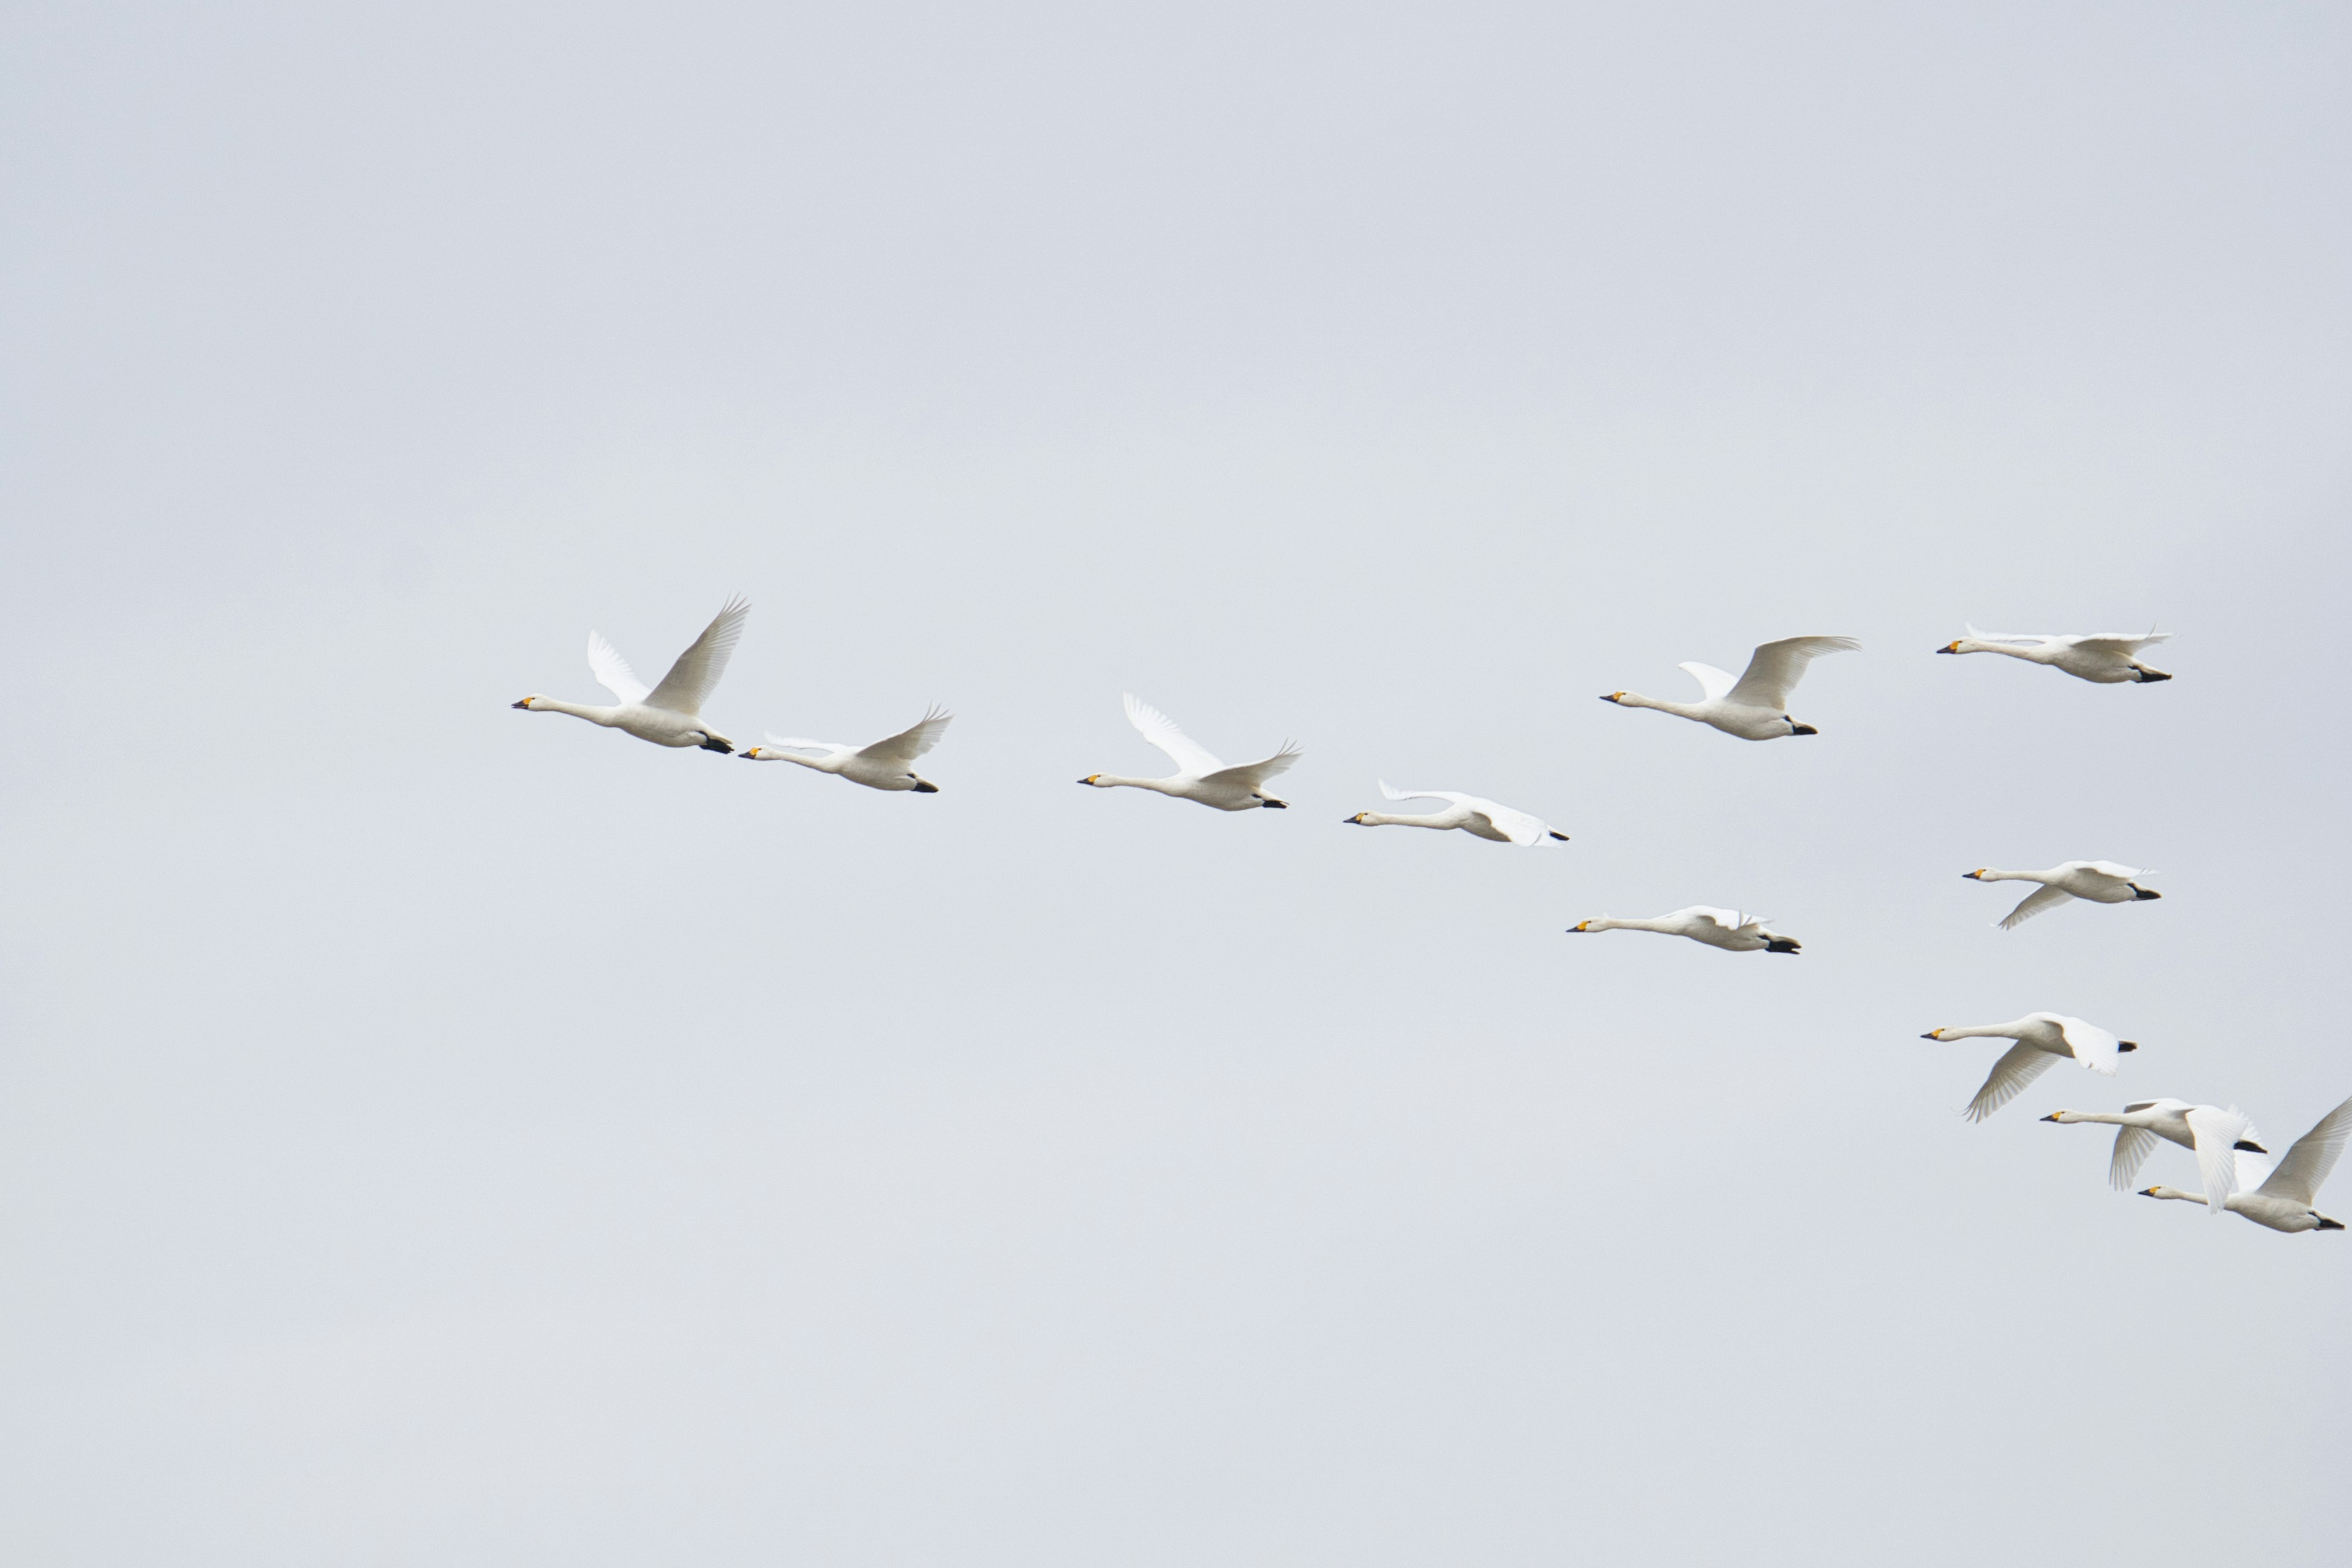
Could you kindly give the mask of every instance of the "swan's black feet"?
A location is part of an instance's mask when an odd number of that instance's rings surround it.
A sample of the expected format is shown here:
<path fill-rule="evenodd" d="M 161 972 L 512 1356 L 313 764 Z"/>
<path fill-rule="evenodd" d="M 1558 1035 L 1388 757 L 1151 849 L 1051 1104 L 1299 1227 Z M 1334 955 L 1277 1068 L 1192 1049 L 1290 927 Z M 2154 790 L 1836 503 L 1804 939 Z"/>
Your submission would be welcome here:
<path fill-rule="evenodd" d="M 1551 839 L 1565 842 L 1570 841 L 1570 836 L 1551 830 L 1549 835 Z"/>
<path fill-rule="evenodd" d="M 2249 1140 L 2241 1140 L 2232 1144 L 2233 1150 L 2266 1154 L 2268 1151 L 2263 1146 Z"/>
<path fill-rule="evenodd" d="M 1768 952 L 1794 954 L 1801 952 L 1801 944 L 1793 940 L 1781 939 L 1769 942 L 1766 949 Z"/>
<path fill-rule="evenodd" d="M 1286 809 L 1286 803 L 1282 801 L 1269 798 L 1262 798 L 1260 804 L 1263 808 L 1273 809 Z"/>
<path fill-rule="evenodd" d="M 2315 1228 L 2321 1230 L 2342 1230 L 2347 1227 L 2341 1223 L 2323 1217 L 2319 1217 Z"/>
<path fill-rule="evenodd" d="M 2152 900 L 2160 899 L 2163 895 L 2154 890 L 2139 888 L 2134 885 L 2133 889 L 2137 900 Z"/>
<path fill-rule="evenodd" d="M 700 748 L 722 754 L 732 754 L 734 750 L 730 743 L 713 736 L 700 742 Z"/>
<path fill-rule="evenodd" d="M 2140 683 L 2166 681 L 2174 678 L 2168 673 L 2140 668 L 2136 669 L 2136 679 Z"/>
<path fill-rule="evenodd" d="M 918 781 L 913 786 L 913 793 L 925 794 L 933 794 L 940 793 L 937 785 L 925 781 Z"/>
<path fill-rule="evenodd" d="M 1812 726 L 1802 724 L 1795 724 L 1790 732 L 1792 736 L 1814 736 L 1819 734 L 1818 730 Z"/>
<path fill-rule="evenodd" d="M 2119 1052 L 2133 1052 L 2139 1048 L 2136 1042 L 2128 1041 L 2120 1041 L 2117 1047 Z"/>

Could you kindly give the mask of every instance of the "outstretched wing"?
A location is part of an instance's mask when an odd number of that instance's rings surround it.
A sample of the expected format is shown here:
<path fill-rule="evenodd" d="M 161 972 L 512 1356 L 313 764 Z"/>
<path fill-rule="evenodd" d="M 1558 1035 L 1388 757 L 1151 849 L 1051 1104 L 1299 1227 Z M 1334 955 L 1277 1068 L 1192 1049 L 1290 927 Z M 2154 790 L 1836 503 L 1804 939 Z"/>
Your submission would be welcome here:
<path fill-rule="evenodd" d="M 587 658 L 594 679 L 624 705 L 642 703 L 650 690 L 635 674 L 622 655 L 597 632 L 592 630 L 587 646 Z"/>
<path fill-rule="evenodd" d="M 1412 799 L 1439 799 L 1485 816 L 1489 825 L 1516 845 L 1528 846 L 1544 843 L 1549 830 L 1547 823 L 1530 815 L 1482 797 L 1454 792 L 1395 790 L 1383 780 L 1379 784 L 1385 797 L 1392 802 Z"/>
<path fill-rule="evenodd" d="M 2025 647 L 2040 646 L 2064 639 L 2042 634 L 2006 634 L 1983 631 L 1964 623 L 1968 639 L 1976 641 Z"/>
<path fill-rule="evenodd" d="M 1289 769 L 1303 752 L 1295 743 L 1286 741 L 1281 750 L 1268 758 L 1255 763 L 1218 768 L 1201 776 L 1203 783 L 1241 785 L 1254 790 L 1266 780 Z"/>
<path fill-rule="evenodd" d="M 798 737 L 782 737 L 769 731 L 765 736 L 764 746 L 757 749 L 807 751 L 836 755 L 848 753 L 853 748 L 841 744 Z"/>
<path fill-rule="evenodd" d="M 1748 917 L 1738 910 L 1705 906 L 1691 906 L 1659 918 L 1663 921 L 1669 921 L 1683 917 L 1708 921 L 1727 931 L 1736 931 L 1748 922 Z"/>
<path fill-rule="evenodd" d="M 2110 1032 L 2078 1018 L 2056 1016 L 2063 1037 L 2078 1061 L 2090 1069 L 2111 1076 L 2116 1072 L 2119 1057 L 2120 1038 Z"/>
<path fill-rule="evenodd" d="M 2009 930 L 2037 915 L 2073 899 L 2073 895 L 2054 887 L 2043 886 L 2028 896 L 1997 924 L 1999 929 Z"/>
<path fill-rule="evenodd" d="M 1130 694 L 1123 694 L 1123 702 L 1129 721 L 1148 742 L 1170 756 L 1181 773 L 1201 778 L 1223 769 L 1225 764 L 1189 738 L 1168 716 Z"/>
<path fill-rule="evenodd" d="M 1985 1082 L 1963 1113 L 1972 1121 L 1980 1121 L 2014 1099 L 2057 1059 L 2054 1056 L 2021 1041 L 1997 1059 Z"/>
<path fill-rule="evenodd" d="M 1727 672 L 1708 665 L 1694 661 L 1685 661 L 1678 666 L 1693 676 L 1700 684 L 1706 700 L 1715 700 L 1726 697 L 1737 685 L 1737 679 Z"/>
<path fill-rule="evenodd" d="M 2352 1098 L 2334 1109 L 2291 1147 L 2260 1190 L 2266 1194 L 2282 1197 L 2308 1205 L 2315 1202 L 2316 1193 L 2331 1173 L 2352 1130 Z"/>
<path fill-rule="evenodd" d="M 2146 647 L 2169 639 L 2172 634 L 2151 631 L 2147 634 L 2090 634 L 2068 637 L 2059 639 L 2075 647 L 2096 652 L 2129 657 Z"/>
<path fill-rule="evenodd" d="M 871 743 L 859 750 L 859 756 L 892 765 L 908 765 L 937 745 L 952 718 L 952 713 L 932 707 L 916 725 L 893 736 Z"/>
<path fill-rule="evenodd" d="M 2132 868 L 2116 863 L 2100 860 L 2076 863 L 2085 868 L 2121 881 L 2130 881 L 2137 878 L 2155 874 L 2151 869 Z"/>
<path fill-rule="evenodd" d="M 2237 1161 L 2234 1144 L 2250 1133 L 2250 1121 L 2234 1106 L 2226 1110 L 2210 1106 L 2195 1106 L 2184 1114 L 2194 1140 L 2194 1148 L 2202 1176 L 2204 1195 L 2210 1212 L 2221 1212 L 2229 1196 L 2237 1190 Z"/>
<path fill-rule="evenodd" d="M 1727 695 L 1729 702 L 1777 710 L 1786 710 L 1789 695 L 1814 658 L 1832 652 L 1859 650 L 1859 641 L 1848 637 L 1808 636 L 1780 640 L 1758 646 L 1743 676 Z"/>
<path fill-rule="evenodd" d="M 1442 799 L 1456 804 L 1466 803 L 1471 797 L 1447 792 L 1400 790 L 1389 785 L 1383 779 L 1378 784 L 1385 799 L 1394 802 L 1419 799 Z"/>
<path fill-rule="evenodd" d="M 697 717 L 702 704 L 722 676 L 749 613 L 750 603 L 739 598 L 730 600 L 688 648 L 681 654 L 659 684 L 644 700 L 646 705 Z"/>
<path fill-rule="evenodd" d="M 2122 1191 L 2129 1191 L 2138 1171 L 2159 1141 L 2159 1135 L 2149 1129 L 2123 1125 L 2118 1129 L 2110 1165 L 2109 1179 L 2111 1186 Z"/>

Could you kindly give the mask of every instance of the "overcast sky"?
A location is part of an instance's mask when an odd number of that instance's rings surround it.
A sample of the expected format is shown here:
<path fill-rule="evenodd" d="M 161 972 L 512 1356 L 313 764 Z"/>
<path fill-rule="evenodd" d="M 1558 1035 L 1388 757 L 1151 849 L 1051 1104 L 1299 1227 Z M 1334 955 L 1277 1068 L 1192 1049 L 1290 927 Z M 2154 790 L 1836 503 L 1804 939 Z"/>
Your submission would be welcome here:
<path fill-rule="evenodd" d="M 2343 985 L 2342 595 L 2352 552 L 2352 17 L 2321 5 L 1496 7 L 536 5 L 16 5 L 0 22 L 0 632 L 23 699 L 0 768 L 0 1557 L 41 1565 L 1293 1564 L 2340 1563 L 2352 1390 L 2347 1237 L 2287 1235 L 2107 1189 L 2108 1134 L 2034 1119 L 2162 1094 L 2244 1106 L 2277 1149 L 2352 1091 Z M 709 716 L 724 730 L 869 741 L 950 704 L 934 796 L 893 795 L 510 710 L 530 691 L 600 701 L 580 650 L 598 628 L 651 679 L 734 593 L 756 606 Z M 1865 644 L 1812 667 L 1791 708 L 1820 737 L 1753 745 L 1597 694 L 1693 695 L 1679 659 L 1739 668 L 1757 641 L 1818 631 Z M 1235 761 L 1299 741 L 1286 813 L 1232 815 L 1072 780 L 1160 763 L 1119 713 L 1127 689 Z M 2114 1080 L 2063 1064 L 1982 1126 L 1958 1118 L 2000 1047 L 1916 1037 L 2045 1008 L 2140 1041 Z M 1930 658 L 1966 624 L 2028 632 L 2170 628 L 2170 685 L 2098 688 L 2004 659 Z M 1539 852 L 1342 822 L 1389 780 L 1500 798 L 1573 836 Z M 1958 874 L 2078 858 L 2147 866 L 2165 899 L 1990 929 L 2017 896 Z M 1794 959 L 1564 927 L 1701 902 L 1755 910 L 1806 944 Z M 2144 1174 L 2194 1186 L 2190 1155 L 2166 1144 Z"/>

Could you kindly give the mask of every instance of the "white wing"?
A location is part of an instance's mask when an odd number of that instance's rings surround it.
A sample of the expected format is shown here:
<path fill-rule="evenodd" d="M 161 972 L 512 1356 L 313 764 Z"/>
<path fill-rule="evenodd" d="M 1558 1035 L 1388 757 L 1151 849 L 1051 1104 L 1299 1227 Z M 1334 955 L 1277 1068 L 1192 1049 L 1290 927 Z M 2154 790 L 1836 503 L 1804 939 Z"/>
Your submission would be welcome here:
<path fill-rule="evenodd" d="M 1727 696 L 1729 702 L 1777 710 L 1786 710 L 1789 695 L 1815 658 L 1834 652 L 1858 650 L 1862 645 L 1852 637 L 1808 636 L 1778 640 L 1757 647 L 1746 671 Z"/>
<path fill-rule="evenodd" d="M 1660 919 L 1672 920 L 1681 917 L 1692 917 L 1709 921 L 1727 931 L 1736 931 L 1748 922 L 1748 917 L 1738 910 L 1705 906 L 1694 906 L 1674 911 Z"/>
<path fill-rule="evenodd" d="M 1679 667 L 1693 676 L 1700 684 L 1706 700 L 1720 700 L 1734 689 L 1738 679 L 1727 672 L 1703 663 L 1691 661 L 1680 663 Z"/>
<path fill-rule="evenodd" d="M 1255 789 L 1267 779 L 1288 770 L 1303 752 L 1295 743 L 1286 741 L 1281 750 L 1269 758 L 1255 763 L 1217 768 L 1201 776 L 1203 783 L 1237 784 Z"/>
<path fill-rule="evenodd" d="M 1412 799 L 1439 799 L 1484 816 L 1491 826 L 1517 846 L 1538 845 L 1545 842 L 1549 826 L 1542 819 L 1487 799 L 1454 792 L 1424 791 L 1398 791 L 1382 781 L 1379 784 L 1385 797 L 1392 802 Z"/>
<path fill-rule="evenodd" d="M 2090 634 L 2067 637 L 2056 639 L 2087 650 L 2129 657 L 2146 647 L 2168 639 L 2172 634 L 2152 632 L 2147 634 Z"/>
<path fill-rule="evenodd" d="M 1190 739 L 1168 716 L 1130 694 L 1123 694 L 1123 702 L 1129 721 L 1148 742 L 1170 756 L 1181 773 L 1202 778 L 1224 767 L 1224 763 Z"/>
<path fill-rule="evenodd" d="M 644 700 L 646 705 L 698 717 L 700 707 L 722 676 L 749 613 L 750 604 L 740 598 L 730 600 L 688 648 L 681 654 L 659 684 Z"/>
<path fill-rule="evenodd" d="M 1467 801 L 1470 797 L 1446 792 L 1400 790 L 1389 785 L 1383 779 L 1378 784 L 1384 797 L 1391 801 L 1402 801 L 1417 799 L 1441 799 L 1458 804 Z"/>
<path fill-rule="evenodd" d="M 2073 895 L 2054 887 L 2043 886 L 2028 896 L 1997 924 L 1999 929 L 2009 930 L 2037 915 L 2073 899 Z"/>
<path fill-rule="evenodd" d="M 1965 628 L 1969 639 L 1981 642 L 2008 644 L 2021 646 L 2039 646 L 2063 640 L 2058 637 L 2041 634 L 2005 634 L 1982 631 L 1969 624 Z"/>
<path fill-rule="evenodd" d="M 849 753 L 854 748 L 842 744 L 803 738 L 782 737 L 769 731 L 765 736 L 764 749 L 782 749 L 820 752 L 833 756 Z"/>
<path fill-rule="evenodd" d="M 644 702 L 649 689 L 635 674 L 624 658 L 598 633 L 592 630 L 587 646 L 587 658 L 595 681 L 612 693 L 624 706 Z"/>
<path fill-rule="evenodd" d="M 2116 1072 L 2119 1058 L 2120 1037 L 2083 1019 L 2053 1015 L 2066 1042 L 2079 1062 L 2090 1069 L 2111 1076 Z"/>
<path fill-rule="evenodd" d="M 2109 1184 L 2118 1190 L 2129 1190 L 2138 1171 L 2159 1141 L 2159 1135 L 2149 1129 L 2127 1126 L 2118 1128 L 2110 1166 Z"/>
<path fill-rule="evenodd" d="M 2233 1107 L 2226 1110 L 2210 1106 L 2196 1106 L 2184 1114 L 2195 1141 L 2194 1146 L 2203 1181 L 2203 1191 L 2210 1213 L 2222 1213 L 2227 1198 L 2236 1190 L 2237 1159 L 2233 1145 L 2251 1131 L 2247 1119 Z"/>
<path fill-rule="evenodd" d="M 870 743 L 860 750 L 858 755 L 881 763 L 901 765 L 910 764 L 936 745 L 952 719 L 952 714 L 934 707 L 914 726 L 896 735 Z"/>
<path fill-rule="evenodd" d="M 1993 1066 L 1988 1078 L 1964 1112 L 1971 1121 L 1980 1121 L 2014 1099 L 2057 1059 L 2054 1056 L 2021 1041 L 2001 1056 Z"/>
<path fill-rule="evenodd" d="M 2077 866 L 2122 881 L 2130 881 L 2138 878 L 2155 874 L 2151 869 L 2137 868 L 2112 862 L 2101 860 L 2072 863 Z"/>
<path fill-rule="evenodd" d="M 2316 1193 L 2331 1173 L 2352 1130 L 2352 1099 L 2334 1109 L 2290 1148 L 2261 1189 L 2265 1194 L 2282 1197 L 2308 1205 L 2315 1202 Z"/>

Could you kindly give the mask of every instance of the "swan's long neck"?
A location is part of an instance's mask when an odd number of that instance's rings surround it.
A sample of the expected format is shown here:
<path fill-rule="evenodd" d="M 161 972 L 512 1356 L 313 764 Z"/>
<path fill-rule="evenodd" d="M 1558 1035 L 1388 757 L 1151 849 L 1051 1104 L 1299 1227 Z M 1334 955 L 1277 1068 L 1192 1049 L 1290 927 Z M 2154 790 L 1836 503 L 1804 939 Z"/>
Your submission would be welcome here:
<path fill-rule="evenodd" d="M 1584 922 L 1585 929 L 1591 931 L 1613 930 L 1629 930 L 1675 934 L 1678 934 L 1676 929 L 1654 919 L 1621 919 L 1603 915 Z"/>
<path fill-rule="evenodd" d="M 2204 1205 L 2208 1201 L 2203 1194 L 2162 1185 L 2157 1185 L 2144 1191 L 2144 1195 L 2158 1198 L 2189 1202 Z"/>
<path fill-rule="evenodd" d="M 1621 706 L 1651 709 L 1690 719 L 1703 718 L 1701 705 L 1655 699 L 1629 691 L 1619 694 L 1614 700 Z"/>
<path fill-rule="evenodd" d="M 2045 1119 L 2063 1124 L 2091 1123 L 2123 1125 L 2135 1125 L 2134 1118 L 2125 1114 L 2061 1110 Z"/>
<path fill-rule="evenodd" d="M 528 710 L 535 712 L 550 711 L 574 716 L 608 728 L 615 722 L 620 710 L 617 707 L 604 707 L 575 704 L 547 697 L 532 697 Z"/>
<path fill-rule="evenodd" d="M 1174 780 L 1137 778 L 1108 774 L 1095 774 L 1088 782 L 1098 787 L 1136 787 L 1167 795 L 1177 793 L 1171 787 Z"/>
<path fill-rule="evenodd" d="M 1959 1038 L 1990 1037 L 2017 1038 L 2016 1025 L 1942 1027 L 1937 1032 L 1938 1038 L 1945 1040 Z"/>
<path fill-rule="evenodd" d="M 795 763 L 816 771 L 834 772 L 837 770 L 825 764 L 833 759 L 816 759 L 766 746 L 756 748 L 760 754 L 753 760 L 765 761 L 783 761 Z"/>
<path fill-rule="evenodd" d="M 2039 645 L 2031 647 L 1986 642 L 1964 637 L 1952 646 L 1951 651 L 1958 654 L 1989 652 L 2019 658 L 2031 662 L 2043 662 L 2035 656 L 2043 650 Z"/>
<path fill-rule="evenodd" d="M 1367 811 L 1360 814 L 1355 820 L 1362 825 L 1370 826 L 1391 825 L 1429 828 L 1444 828 L 1452 825 L 1441 816 L 1398 815 Z"/>
<path fill-rule="evenodd" d="M 2021 880 L 2042 882 L 2045 879 L 2041 874 L 2033 872 L 1984 868 L 1978 872 L 1976 879 L 1984 882 L 2006 880 Z"/>

